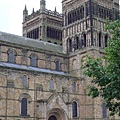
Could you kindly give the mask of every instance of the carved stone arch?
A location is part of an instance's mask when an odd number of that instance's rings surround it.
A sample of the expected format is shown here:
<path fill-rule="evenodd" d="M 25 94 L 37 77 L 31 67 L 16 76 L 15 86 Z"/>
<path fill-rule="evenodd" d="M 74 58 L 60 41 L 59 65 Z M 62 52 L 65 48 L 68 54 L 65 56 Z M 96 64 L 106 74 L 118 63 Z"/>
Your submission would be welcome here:
<path fill-rule="evenodd" d="M 30 55 L 30 59 L 32 57 L 36 57 L 36 59 L 38 59 L 38 55 L 34 53 L 31 53 Z"/>
<path fill-rule="evenodd" d="M 68 120 L 68 116 L 65 110 L 61 108 L 54 108 L 50 109 L 47 113 L 47 120 L 49 120 L 50 116 L 55 116 L 57 120 Z"/>
<path fill-rule="evenodd" d="M 16 50 L 11 48 L 12 49 L 8 49 L 7 53 L 9 54 L 10 52 L 14 53 L 15 57 L 17 54 Z"/>
<path fill-rule="evenodd" d="M 55 60 L 55 62 L 58 61 L 60 62 L 60 59 L 59 58 L 55 58 L 54 62 Z"/>
<path fill-rule="evenodd" d="M 20 95 L 18 99 L 20 101 L 23 99 L 21 98 L 26 98 L 30 104 L 30 101 L 31 103 L 32 99 L 30 95 L 26 93 L 24 93 Z"/>
<path fill-rule="evenodd" d="M 20 76 L 23 77 L 25 75 L 27 78 L 28 80 L 28 74 L 26 73 L 24 73 Z"/>
<path fill-rule="evenodd" d="M 75 98 L 72 98 L 70 102 L 73 103 L 71 102 L 75 101 L 79 104 L 78 105 L 80 104 L 80 100 L 78 98 L 74 97 Z"/>

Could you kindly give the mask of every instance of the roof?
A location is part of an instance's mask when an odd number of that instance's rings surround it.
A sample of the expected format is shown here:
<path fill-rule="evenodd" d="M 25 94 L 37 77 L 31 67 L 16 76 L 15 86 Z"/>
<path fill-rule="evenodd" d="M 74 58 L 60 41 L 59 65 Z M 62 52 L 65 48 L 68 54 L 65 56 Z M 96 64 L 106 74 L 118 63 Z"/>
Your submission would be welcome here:
<path fill-rule="evenodd" d="M 36 67 L 28 66 L 15 64 L 3 62 L 0 62 L 0 67 L 8 68 L 12 69 L 16 69 L 20 70 L 24 71 L 23 70 L 32 72 L 36 72 L 49 74 L 53 74 L 67 76 L 71 76 L 71 75 L 61 71 L 57 71 L 53 70 L 40 68 Z"/>
<path fill-rule="evenodd" d="M 21 45 L 27 48 L 27 47 L 29 48 L 32 47 L 30 48 L 40 49 L 53 52 L 59 53 L 63 54 L 62 50 L 62 46 L 46 42 L 34 39 L 24 37 L 20 36 L 7 33 L 3 32 L 0 31 L 0 42 L 4 43 L 5 42 L 13 44 L 16 44 L 21 46 Z"/>

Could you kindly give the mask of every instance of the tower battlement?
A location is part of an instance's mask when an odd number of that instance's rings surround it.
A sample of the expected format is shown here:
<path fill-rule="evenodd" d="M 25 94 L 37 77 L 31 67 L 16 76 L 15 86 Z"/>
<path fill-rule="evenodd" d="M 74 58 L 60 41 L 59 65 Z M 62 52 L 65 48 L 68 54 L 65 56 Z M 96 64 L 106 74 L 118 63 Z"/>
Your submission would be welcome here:
<path fill-rule="evenodd" d="M 38 10 L 35 12 L 33 12 L 29 15 L 25 16 L 25 22 L 30 20 L 38 16 L 43 13 L 47 15 L 48 15 L 62 19 L 62 14 L 56 11 L 52 11 L 47 9 L 46 8 L 44 12 L 41 12 L 40 8 L 39 10 Z"/>
<path fill-rule="evenodd" d="M 40 0 L 40 9 L 39 9 L 36 11 L 35 12 L 33 7 L 33 10 L 31 14 L 28 14 L 28 11 L 26 5 L 25 6 L 25 7 L 23 11 L 23 36 L 26 37 L 30 38 L 37 39 L 45 41 L 56 44 L 62 45 L 62 27 L 63 23 L 62 18 L 63 18 L 63 14 L 58 13 L 55 6 L 55 9 L 53 11 L 51 10 L 46 9 L 46 1 L 44 0 Z"/>

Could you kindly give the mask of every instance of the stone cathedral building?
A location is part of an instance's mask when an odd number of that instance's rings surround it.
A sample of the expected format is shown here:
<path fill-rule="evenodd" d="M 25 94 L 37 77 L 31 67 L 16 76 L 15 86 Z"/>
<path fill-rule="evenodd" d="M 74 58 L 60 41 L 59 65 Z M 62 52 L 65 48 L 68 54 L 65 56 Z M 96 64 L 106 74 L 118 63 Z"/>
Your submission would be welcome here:
<path fill-rule="evenodd" d="M 46 8 L 46 0 L 40 0 L 40 8 L 37 12 L 33 10 L 32 14 L 28 15 L 27 5 L 23 12 L 23 37 L 2 32 L 0 32 L 0 120 L 104 120 L 120 120 L 120 118 L 116 116 L 109 118 L 109 112 L 106 108 L 104 104 L 104 100 L 100 98 L 93 99 L 87 96 L 88 89 L 87 88 L 90 83 L 91 85 L 89 78 L 83 76 L 83 70 L 80 69 L 82 64 L 84 64 L 86 59 L 85 55 L 87 54 L 96 57 L 100 57 L 101 59 L 104 54 L 104 49 L 107 45 L 107 42 L 110 36 L 105 29 L 105 19 L 108 18 L 112 21 L 118 19 L 119 15 L 118 11 L 119 7 L 119 0 L 62 0 L 62 14 L 58 13 L 56 7 L 54 11 L 48 10 Z M 82 63 L 81 59 L 85 60 Z"/>

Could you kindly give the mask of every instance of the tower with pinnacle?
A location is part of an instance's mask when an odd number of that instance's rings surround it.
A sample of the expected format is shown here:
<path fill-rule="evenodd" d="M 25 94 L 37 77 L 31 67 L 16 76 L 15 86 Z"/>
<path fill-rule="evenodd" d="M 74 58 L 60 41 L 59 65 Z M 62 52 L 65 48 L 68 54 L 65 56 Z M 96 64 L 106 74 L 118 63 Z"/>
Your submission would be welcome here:
<path fill-rule="evenodd" d="M 28 13 L 26 6 L 25 7 L 24 11 L 23 12 L 23 36 L 30 38 L 41 40 L 52 43 L 62 45 L 62 14 L 58 13 L 56 9 L 56 7 L 54 11 L 53 11 L 46 9 L 46 0 L 40 0 L 40 9 L 36 11 L 33 8 L 33 11 L 29 16 Z"/>
<path fill-rule="evenodd" d="M 28 12 L 26 5 L 25 6 L 25 7 L 23 11 L 23 21 L 24 23 L 26 16 L 27 18 Z"/>
<path fill-rule="evenodd" d="M 44 12 L 46 8 L 46 1 L 44 0 L 40 0 L 40 8 L 41 12 Z"/>

